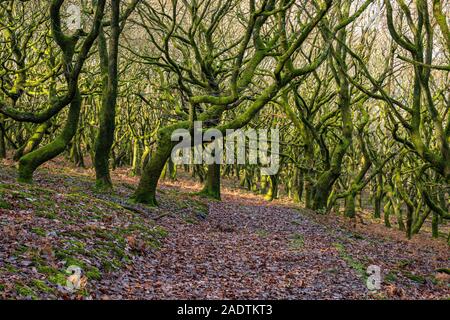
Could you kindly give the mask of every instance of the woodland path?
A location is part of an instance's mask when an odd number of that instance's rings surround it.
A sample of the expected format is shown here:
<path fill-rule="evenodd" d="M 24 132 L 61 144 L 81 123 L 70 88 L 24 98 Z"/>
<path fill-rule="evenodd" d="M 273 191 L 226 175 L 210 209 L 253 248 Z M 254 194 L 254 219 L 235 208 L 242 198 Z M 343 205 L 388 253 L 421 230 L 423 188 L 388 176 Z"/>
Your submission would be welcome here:
<path fill-rule="evenodd" d="M 4 206 L 0 209 L 2 244 L 0 248 L 0 259 L 5 262 L 0 268 L 0 282 L 3 286 L 3 297 L 75 298 L 114 299 L 391 299 L 443 299 L 450 297 L 449 276 L 436 270 L 448 267 L 450 259 L 448 247 L 444 241 L 436 241 L 424 234 L 417 235 L 410 241 L 394 228 L 388 230 L 378 222 L 369 220 L 363 225 L 352 228 L 345 224 L 343 217 L 334 215 L 322 216 L 284 200 L 268 202 L 261 196 L 241 189 L 224 187 L 222 202 L 204 200 L 191 194 L 202 186 L 189 180 L 165 181 L 161 184 L 158 195 L 160 204 L 159 208 L 137 207 L 137 214 L 123 208 L 137 181 L 125 174 L 115 174 L 116 191 L 112 198 L 105 198 L 90 191 L 93 182 L 85 171 L 73 171 L 61 166 L 39 173 L 33 186 L 15 184 L 15 173 L 12 167 L 5 167 L 0 173 Z M 68 255 L 101 272 L 101 278 L 89 276 L 83 295 L 64 295 L 54 284 L 53 270 L 64 270 L 69 262 L 64 256 Z M 151 217 L 161 216 L 155 223 L 167 231 L 159 240 L 158 249 L 143 248 L 142 254 L 136 243 L 149 240 L 145 237 L 155 225 Z M 382 271 L 382 289 L 375 293 L 369 292 L 366 286 L 366 270 L 369 265 L 378 265 Z M 146 228 L 119 239 L 125 233 L 130 232 L 130 219 Z M 104 267 L 111 262 L 116 263 L 124 255 L 129 258 L 118 268 L 108 271 Z"/>
<path fill-rule="evenodd" d="M 163 248 L 148 259 L 135 263 L 133 272 L 121 275 L 116 288 L 120 298 L 127 291 L 131 298 L 160 299 L 325 299 L 405 298 L 420 297 L 442 298 L 450 293 L 448 286 L 437 291 L 428 280 L 412 277 L 409 268 L 432 274 L 436 266 L 446 264 L 445 253 L 437 256 L 433 250 L 422 249 L 419 256 L 414 245 L 365 235 L 317 222 L 306 211 L 281 205 L 268 203 L 260 197 L 246 194 L 225 194 L 222 202 L 210 202 L 208 216 L 193 225 L 167 217 L 158 222 L 170 231 L 170 236 L 164 240 Z M 380 265 L 388 281 L 384 281 L 382 291 L 373 295 L 366 287 L 366 267 L 372 264 Z M 105 290 L 111 287 L 107 281 Z M 403 273 L 410 275 L 404 278 Z"/>
<path fill-rule="evenodd" d="M 214 202 L 210 204 L 208 217 L 196 224 L 176 223 L 170 218 L 161 222 L 170 232 L 161 249 L 150 259 L 135 264 L 136 270 L 131 274 L 123 274 L 116 290 L 145 298 L 157 298 L 172 299 L 183 298 L 238 299 L 268 299 L 272 298 L 305 299 L 327 298 L 334 299 L 364 297 L 367 293 L 362 276 L 350 268 L 331 244 L 340 242 L 326 228 L 300 215 L 297 210 L 226 196 L 223 202 Z"/>

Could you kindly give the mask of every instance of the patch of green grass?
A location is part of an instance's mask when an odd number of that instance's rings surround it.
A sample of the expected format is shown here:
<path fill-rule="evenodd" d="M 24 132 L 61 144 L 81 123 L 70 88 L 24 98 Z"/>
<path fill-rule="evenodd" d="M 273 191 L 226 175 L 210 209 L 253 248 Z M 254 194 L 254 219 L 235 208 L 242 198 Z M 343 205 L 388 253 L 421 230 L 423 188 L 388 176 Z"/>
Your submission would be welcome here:
<path fill-rule="evenodd" d="M 107 240 L 110 239 L 114 238 L 113 237 L 110 233 L 105 230 L 99 229 L 95 229 L 95 231 L 94 232 L 96 237 Z"/>
<path fill-rule="evenodd" d="M 166 237 L 170 234 L 169 233 L 164 227 L 160 226 L 155 226 L 154 228 L 153 226 L 152 233 L 155 234 L 157 237 L 162 238 Z"/>
<path fill-rule="evenodd" d="M 426 278 L 420 275 L 416 275 L 410 272 L 403 272 L 404 276 L 415 282 L 422 284 L 425 284 L 426 282 Z"/>
<path fill-rule="evenodd" d="M 262 238 L 264 238 L 268 237 L 269 233 L 267 230 L 261 229 L 259 229 L 255 231 L 256 235 L 257 235 Z"/>
<path fill-rule="evenodd" d="M 69 236 L 71 237 L 75 237 L 75 238 L 83 240 L 87 238 L 88 237 L 86 233 L 79 231 L 69 231 L 64 233 L 64 234 Z M 108 233 L 105 229 L 105 234 L 109 234 Z"/>
<path fill-rule="evenodd" d="M 14 251 L 12 255 L 16 257 L 17 257 L 23 254 L 28 251 L 28 247 L 25 245 L 19 245 L 15 251 Z"/>
<path fill-rule="evenodd" d="M 148 247 L 156 250 L 160 248 L 161 247 L 161 243 L 159 241 L 152 239 L 150 240 L 145 241 L 145 242 Z"/>
<path fill-rule="evenodd" d="M 48 286 L 44 281 L 36 279 L 33 279 L 32 282 L 33 286 L 40 291 L 43 292 L 47 293 L 54 292 L 54 289 Z"/>
<path fill-rule="evenodd" d="M 439 268 L 435 270 L 437 271 L 435 272 L 438 272 L 445 273 L 450 275 L 450 268 Z"/>
<path fill-rule="evenodd" d="M 402 259 L 404 260 L 400 260 L 397 264 L 397 267 L 401 269 L 403 269 L 407 267 L 408 266 L 409 266 L 415 262 L 412 260 Z"/>
<path fill-rule="evenodd" d="M 72 239 L 71 239 L 67 241 L 70 245 L 70 252 L 82 254 L 86 254 L 87 252 L 84 243 L 78 240 Z"/>
<path fill-rule="evenodd" d="M 16 292 L 21 296 L 27 297 L 31 297 L 33 299 L 37 299 L 37 296 L 33 289 L 25 285 L 17 284 L 16 283 L 15 288 Z"/>
<path fill-rule="evenodd" d="M 61 260 L 65 260 L 67 256 L 68 257 L 70 255 L 70 251 L 62 249 L 57 249 L 55 252 L 55 257 Z"/>
<path fill-rule="evenodd" d="M 120 268 L 122 264 L 121 263 L 121 262 L 116 259 L 105 259 L 101 261 L 102 265 L 102 269 L 106 271 L 107 272 L 111 272 Z"/>
<path fill-rule="evenodd" d="M 66 264 L 64 264 L 68 267 L 71 266 L 75 266 L 79 267 L 83 270 L 86 270 L 90 268 L 83 262 L 76 258 L 68 256 L 66 256 L 64 260 L 66 261 Z"/>
<path fill-rule="evenodd" d="M 39 252 L 36 250 L 30 250 L 30 254 L 33 265 L 37 267 L 38 266 L 43 265 L 45 264 L 45 260 L 41 257 Z"/>
<path fill-rule="evenodd" d="M 398 278 L 397 279 L 397 274 L 395 272 L 391 271 L 389 273 L 388 272 L 384 278 L 384 281 L 391 283 L 392 283 L 396 282 Z"/>
<path fill-rule="evenodd" d="M 54 275 L 58 273 L 58 270 L 55 268 L 50 266 L 42 265 L 38 265 L 36 268 L 38 271 L 39 272 L 43 274 L 48 276 L 49 275 Z"/>
<path fill-rule="evenodd" d="M 114 243 L 111 243 L 111 246 L 112 250 L 116 256 L 120 259 L 123 259 L 127 257 L 127 253 L 126 252 L 123 248 L 122 246 L 115 246 Z"/>
<path fill-rule="evenodd" d="M 189 216 L 188 216 L 183 219 L 186 223 L 191 224 L 196 224 L 199 222 L 196 219 Z"/>
<path fill-rule="evenodd" d="M 304 247 L 304 239 L 303 235 L 296 233 L 291 237 L 289 245 L 291 249 L 296 250 L 297 250 Z"/>
<path fill-rule="evenodd" d="M 52 220 L 57 218 L 57 216 L 54 212 L 48 211 L 47 209 L 45 210 L 36 210 L 35 215 L 36 213 L 36 216 Z"/>
<path fill-rule="evenodd" d="M 191 199 L 192 206 L 198 211 L 206 215 L 209 213 L 209 209 L 207 204 L 199 200 L 195 199 Z"/>
<path fill-rule="evenodd" d="M 7 202 L 1 199 L 0 200 L 0 209 L 4 209 L 8 210 L 12 208 L 10 204 Z"/>
<path fill-rule="evenodd" d="M 177 209 L 181 210 L 189 208 L 189 205 L 185 202 L 187 201 L 179 201 L 181 202 L 177 202 Z"/>
<path fill-rule="evenodd" d="M 6 264 L 5 267 L 6 270 L 11 273 L 17 273 L 20 271 L 12 265 L 10 264 Z"/>
<path fill-rule="evenodd" d="M 366 269 L 365 265 L 348 254 L 345 247 L 342 243 L 333 243 L 334 247 L 338 250 L 339 253 L 341 258 L 352 268 L 366 280 L 367 278 Z"/>
<path fill-rule="evenodd" d="M 99 269 L 95 267 L 91 267 L 89 271 L 86 272 L 86 275 L 88 279 L 95 280 L 100 280 L 102 277 L 101 273 Z"/>
<path fill-rule="evenodd" d="M 57 272 L 57 273 L 52 275 L 48 277 L 48 280 L 52 283 L 56 285 L 60 285 L 63 286 L 66 284 L 67 280 L 67 276 L 66 274 L 61 272 Z"/>
<path fill-rule="evenodd" d="M 11 192 L 12 196 L 16 199 L 24 199 L 31 196 L 30 193 L 29 193 L 22 191 L 15 190 L 11 190 Z"/>
<path fill-rule="evenodd" d="M 331 268 L 326 270 L 325 271 L 332 274 L 338 274 L 339 272 L 339 270 L 334 268 Z"/>
<path fill-rule="evenodd" d="M 365 239 L 361 234 L 357 233 L 352 233 L 350 237 L 354 239 L 360 240 L 364 240 Z"/>
<path fill-rule="evenodd" d="M 35 227 L 30 230 L 37 235 L 42 236 L 42 237 L 46 236 L 46 233 L 44 229 L 39 227 Z"/>

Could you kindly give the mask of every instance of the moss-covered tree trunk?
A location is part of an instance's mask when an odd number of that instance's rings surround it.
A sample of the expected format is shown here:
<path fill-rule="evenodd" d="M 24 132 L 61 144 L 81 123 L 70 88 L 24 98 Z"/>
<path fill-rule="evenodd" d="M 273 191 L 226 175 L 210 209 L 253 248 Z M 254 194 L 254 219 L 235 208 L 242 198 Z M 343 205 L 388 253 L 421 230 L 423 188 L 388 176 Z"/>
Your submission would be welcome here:
<path fill-rule="evenodd" d="M 99 29 L 102 21 L 106 0 L 98 0 L 96 3 L 96 8 L 91 31 L 85 36 L 83 41 L 78 50 L 76 49 L 78 41 L 80 40 L 81 30 L 77 30 L 72 36 L 65 35 L 62 30 L 60 11 L 64 1 L 51 1 L 50 12 L 52 36 L 63 53 L 63 61 L 64 77 L 67 83 L 68 94 L 61 100 L 52 107 L 50 112 L 44 112 L 44 117 L 38 117 L 32 116 L 32 122 L 38 123 L 48 121 L 68 104 L 70 103 L 68 114 L 65 125 L 61 133 L 50 143 L 20 158 L 18 171 L 18 181 L 30 183 L 34 172 L 40 165 L 57 156 L 65 150 L 76 133 L 78 125 L 82 100 L 78 85 L 79 76 L 93 44 L 98 35 Z M 74 57 L 77 50 L 77 58 Z"/>
<path fill-rule="evenodd" d="M 139 145 L 138 138 L 134 136 L 131 142 L 132 146 L 132 151 L 131 172 L 132 176 L 135 176 L 140 175 L 143 170 L 145 166 L 141 163 L 139 161 Z"/>
<path fill-rule="evenodd" d="M 177 167 L 172 160 L 170 156 L 169 158 L 168 163 L 168 168 L 167 175 L 168 173 L 168 178 L 173 181 L 176 180 L 177 168 Z"/>
<path fill-rule="evenodd" d="M 119 25 L 120 5 L 119 0 L 111 0 L 111 31 L 109 47 L 109 53 L 106 41 L 105 34 L 103 28 L 101 28 L 98 38 L 99 53 L 102 77 L 102 102 L 99 117 L 99 128 L 96 139 L 94 165 L 96 173 L 96 189 L 103 191 L 107 191 L 112 189 L 112 184 L 109 167 L 109 160 L 114 138 L 116 109 L 118 85 L 118 53 L 120 29 Z"/>
<path fill-rule="evenodd" d="M 356 210 L 355 203 L 356 194 L 352 192 L 350 192 L 345 199 L 345 208 L 344 215 L 349 218 L 355 218 L 356 214 Z"/>
<path fill-rule="evenodd" d="M 384 217 L 384 223 L 387 228 L 391 228 L 390 218 L 391 210 L 392 206 L 390 201 L 388 201 L 385 205 L 383 209 Z"/>
<path fill-rule="evenodd" d="M 207 174 L 206 178 L 205 185 L 201 193 L 202 194 L 208 197 L 219 200 L 221 199 L 221 183 L 220 164 L 214 164 L 216 163 L 209 165 L 208 166 Z"/>
<path fill-rule="evenodd" d="M 17 161 L 23 156 L 31 152 L 37 148 L 43 139 L 44 136 L 47 131 L 51 125 L 51 121 L 47 121 L 47 122 L 40 124 L 36 129 L 36 130 L 27 142 L 24 144 L 18 149 L 16 151 L 13 158 Z"/>
<path fill-rule="evenodd" d="M 70 153 L 69 157 L 70 161 L 72 161 L 74 165 L 81 168 L 85 168 L 84 157 L 82 148 L 82 144 L 81 139 L 79 131 L 74 137 L 70 145 Z"/>
<path fill-rule="evenodd" d="M 338 32 L 339 42 L 335 51 L 334 56 L 337 61 L 337 71 L 334 75 L 339 91 L 338 105 L 341 115 L 341 134 L 338 145 L 333 153 L 329 169 L 320 175 L 314 187 L 312 205 L 312 209 L 317 210 L 324 210 L 327 206 L 327 201 L 332 190 L 334 184 L 341 174 L 341 169 L 343 158 L 352 142 L 353 122 L 350 104 L 351 101 L 349 81 L 346 76 L 347 68 L 345 64 L 347 53 L 345 46 L 341 45 L 346 42 L 347 34 L 345 27 Z M 350 4 L 346 2 L 342 9 L 343 19 L 349 16 L 349 8 Z"/>
<path fill-rule="evenodd" d="M 294 202 L 301 202 L 303 196 L 304 182 L 304 175 L 303 170 L 296 168 L 294 176 L 293 191 L 293 198 Z"/>
<path fill-rule="evenodd" d="M 269 185 L 265 196 L 265 199 L 269 201 L 272 201 L 278 197 L 278 184 L 279 176 L 277 175 L 269 175 L 268 178 Z"/>
<path fill-rule="evenodd" d="M 439 215 L 437 213 L 433 212 L 432 221 L 432 237 L 434 238 L 438 238 L 439 236 Z"/>
<path fill-rule="evenodd" d="M 342 159 L 347 149 L 350 144 L 351 138 L 343 137 L 340 144 L 335 152 L 333 161 L 331 165 L 330 169 L 323 173 L 319 178 L 317 182 L 314 186 L 312 192 L 312 209 L 317 210 L 322 210 L 326 208 L 328 199 L 331 192 L 334 184 L 339 177 L 341 172 Z"/>
<path fill-rule="evenodd" d="M 150 159 L 150 152 L 151 150 L 149 146 L 144 143 L 144 150 L 142 154 L 140 162 L 139 169 L 135 169 L 138 171 L 138 174 L 143 171 Z M 134 162 L 134 157 L 133 160 Z"/>
<path fill-rule="evenodd" d="M 401 208 L 399 203 L 397 203 L 393 205 L 393 209 L 397 219 L 398 226 L 400 231 L 405 231 L 406 229 L 403 219 L 403 213 L 402 208 Z"/>
<path fill-rule="evenodd" d="M 265 195 L 267 192 L 268 181 L 268 177 L 267 175 L 263 175 L 261 176 L 260 185 L 260 193 Z"/>
<path fill-rule="evenodd" d="M 131 199 L 133 202 L 149 204 L 153 206 L 157 206 L 156 195 L 156 191 L 157 185 L 167 161 L 170 156 L 173 149 L 177 142 L 171 141 L 171 135 L 174 130 L 182 128 L 189 129 L 189 122 L 183 122 L 178 124 L 173 125 L 160 129 L 158 133 L 158 143 L 157 148 L 154 154 L 143 170 L 139 184 Z"/>
<path fill-rule="evenodd" d="M 67 120 L 62 132 L 50 143 L 21 157 L 19 161 L 19 175 L 18 180 L 22 182 L 31 183 L 34 171 L 42 164 L 49 160 L 53 159 L 64 151 L 76 133 L 78 124 L 81 106 L 81 96 L 77 89 L 76 94 L 71 103 Z"/>
<path fill-rule="evenodd" d="M 6 158 L 6 151 L 5 134 L 4 119 L 3 115 L 0 115 L 0 159 Z"/>
<path fill-rule="evenodd" d="M 347 191 L 345 213 L 344 211 L 345 216 L 351 218 L 355 218 L 356 214 L 356 208 L 355 203 L 357 195 L 359 194 L 359 209 L 362 210 L 362 190 L 364 187 L 364 178 L 366 174 L 369 170 L 372 165 L 372 163 L 368 154 L 366 146 L 363 137 L 363 130 L 368 118 L 367 117 L 363 125 L 359 127 L 358 132 L 358 138 L 363 154 L 361 162 L 361 168 L 358 173 L 351 182 L 350 189 Z"/>
<path fill-rule="evenodd" d="M 377 176 L 376 185 L 376 189 L 374 199 L 374 212 L 373 217 L 379 219 L 381 216 L 381 211 L 383 192 L 383 178 L 381 173 L 380 172 Z"/>
<path fill-rule="evenodd" d="M 418 234 L 423 225 L 425 221 L 431 212 L 431 209 L 428 208 L 422 215 L 419 215 L 417 219 L 414 223 L 413 229 L 412 230 L 412 234 Z"/>

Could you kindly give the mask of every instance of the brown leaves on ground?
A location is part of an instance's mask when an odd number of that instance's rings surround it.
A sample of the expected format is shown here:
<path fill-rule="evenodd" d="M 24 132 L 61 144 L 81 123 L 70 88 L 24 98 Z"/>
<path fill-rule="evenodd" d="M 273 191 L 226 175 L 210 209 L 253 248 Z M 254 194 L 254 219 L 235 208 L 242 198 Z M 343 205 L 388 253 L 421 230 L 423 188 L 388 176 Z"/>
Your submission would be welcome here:
<path fill-rule="evenodd" d="M 48 171 L 40 169 L 34 186 L 21 185 L 14 182 L 14 169 L 8 166 L 0 168 L 0 189 L 2 200 L 0 215 L 0 296 L 4 298 L 121 299 L 439 299 L 450 297 L 449 275 L 435 270 L 448 268 L 449 260 L 448 246 L 438 241 L 428 242 L 408 241 L 378 232 L 373 223 L 353 229 L 345 226 L 346 222 L 335 216 L 320 216 L 281 200 L 269 203 L 260 196 L 239 190 L 224 188 L 222 202 L 211 202 L 191 194 L 202 186 L 187 180 L 163 182 L 159 195 L 160 207 L 130 206 L 126 201 L 137 181 L 121 169 L 114 174 L 116 189 L 114 195 L 95 194 L 92 190 L 92 172 L 53 164 Z M 69 264 L 80 264 L 83 268 L 82 287 L 75 293 L 68 293 L 62 288 L 70 276 L 64 272 Z M 370 292 L 366 285 L 366 270 L 369 265 L 379 265 L 382 272 L 381 290 Z M 151 218 L 162 217 L 155 223 Z"/>

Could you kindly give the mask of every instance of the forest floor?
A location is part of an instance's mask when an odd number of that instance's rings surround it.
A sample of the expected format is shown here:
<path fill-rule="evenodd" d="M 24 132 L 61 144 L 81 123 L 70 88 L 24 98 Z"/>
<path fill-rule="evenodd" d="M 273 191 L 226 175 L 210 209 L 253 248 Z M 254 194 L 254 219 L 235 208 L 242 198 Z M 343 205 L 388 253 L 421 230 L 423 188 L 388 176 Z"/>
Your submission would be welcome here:
<path fill-rule="evenodd" d="M 364 225 L 353 226 L 337 215 L 318 215 L 284 199 L 268 203 L 259 195 L 240 189 L 224 187 L 222 202 L 204 199 L 193 192 L 200 190 L 200 185 L 189 179 L 161 182 L 158 197 L 160 206 L 156 208 L 129 204 L 127 200 L 139 179 L 130 176 L 126 170 L 114 171 L 115 191 L 113 195 L 98 194 L 93 189 L 93 171 L 70 167 L 62 161 L 53 161 L 37 171 L 33 185 L 15 183 L 16 173 L 12 163 L 4 161 L 0 169 L 0 298 L 9 299 L 268 299 L 450 299 L 449 275 L 439 270 L 450 266 L 449 248 L 445 241 L 432 239 L 428 234 L 419 234 L 409 241 L 398 231 L 386 228 L 376 221 L 366 220 Z M 366 285 L 368 265 L 379 265 L 382 275 L 381 290 L 370 292 Z M 74 292 L 67 290 L 68 266 L 78 266 L 82 269 L 81 288 Z"/>

